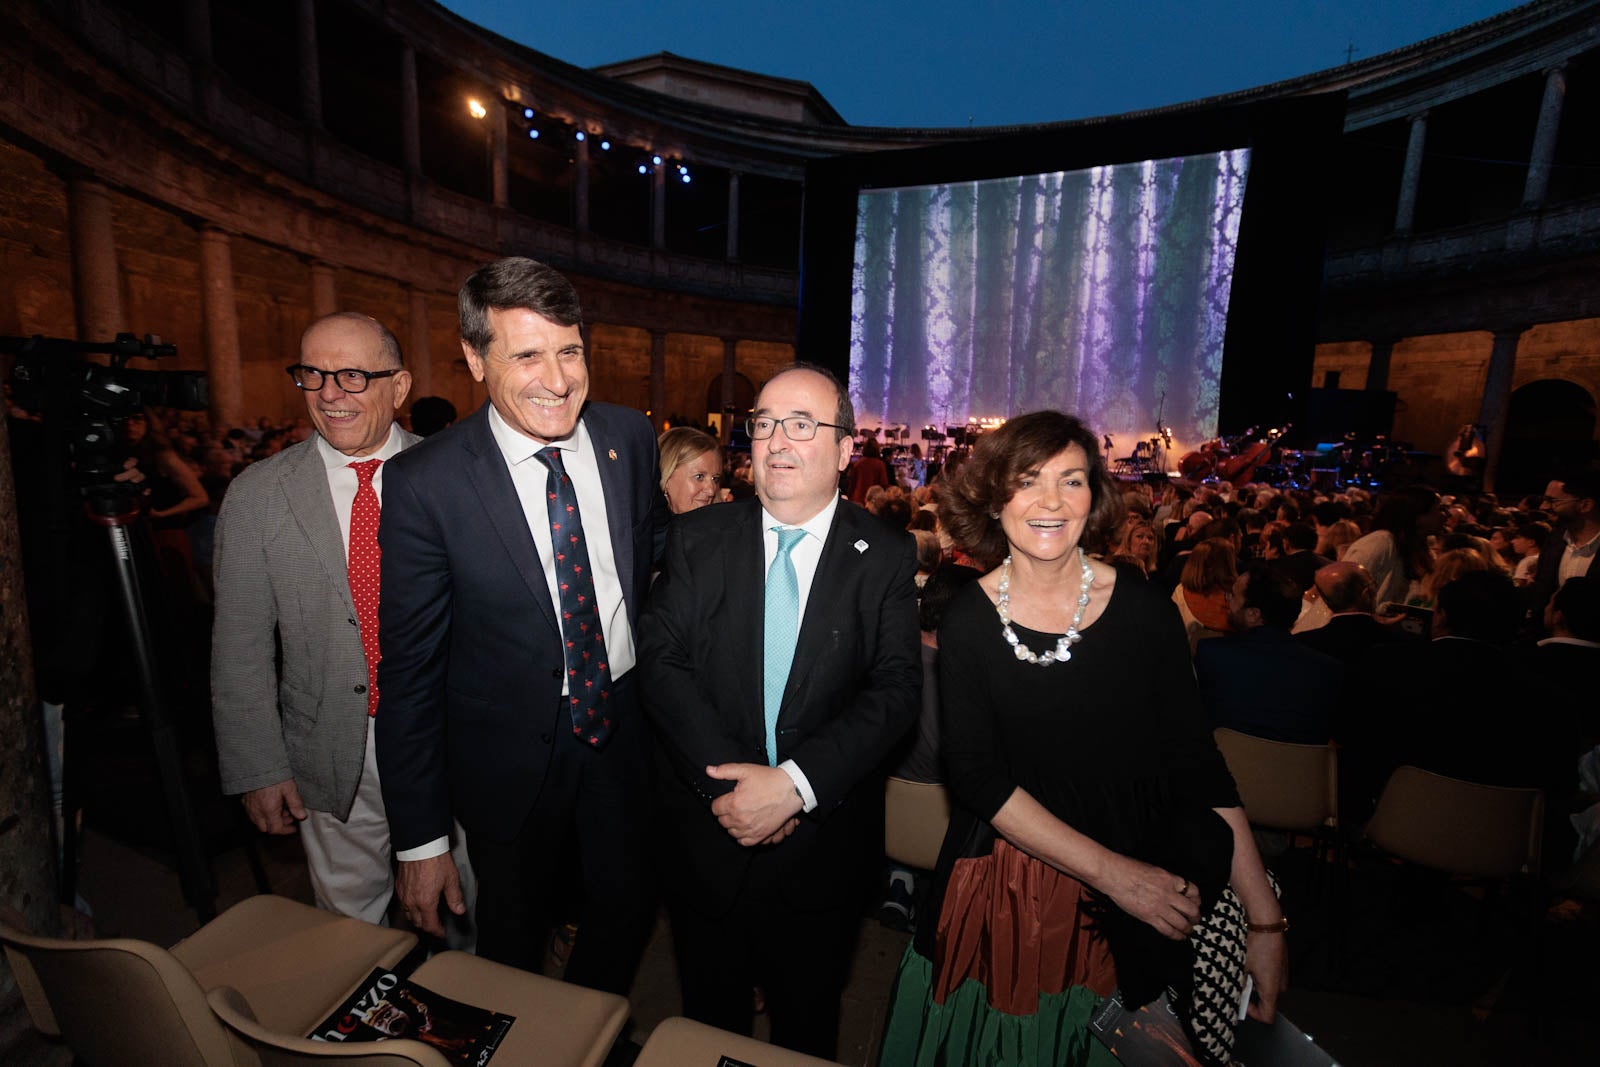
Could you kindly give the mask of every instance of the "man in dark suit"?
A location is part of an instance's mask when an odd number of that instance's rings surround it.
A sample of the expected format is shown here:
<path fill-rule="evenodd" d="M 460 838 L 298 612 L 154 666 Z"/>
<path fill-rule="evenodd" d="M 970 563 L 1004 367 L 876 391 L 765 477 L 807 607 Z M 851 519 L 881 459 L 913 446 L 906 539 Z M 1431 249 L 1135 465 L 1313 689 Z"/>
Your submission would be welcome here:
<path fill-rule="evenodd" d="M 1527 594 L 1528 616 L 1533 631 L 1539 631 L 1551 596 L 1570 578 L 1589 574 L 1600 540 L 1600 472 L 1585 470 L 1563 479 L 1549 481 L 1541 504 L 1554 530 L 1541 550 L 1533 583 Z"/>
<path fill-rule="evenodd" d="M 388 715 L 377 722 L 378 755 L 392 835 L 400 862 L 396 892 L 413 921 L 426 930 L 437 926 L 439 899 L 458 909 L 454 866 L 439 846 L 453 810 L 466 830 L 468 850 L 479 877 L 479 954 L 525 968 L 538 968 L 551 920 L 563 849 L 576 841 L 585 899 L 581 930 L 567 967 L 568 981 L 626 993 L 654 917 L 648 862 L 648 732 L 636 706 L 634 628 L 663 518 L 654 430 L 637 411 L 587 401 L 588 379 L 576 292 L 561 274 L 535 261 L 510 257 L 484 266 L 468 279 L 460 294 L 462 347 L 472 375 L 486 385 L 490 403 L 392 462 L 381 531 L 384 656 L 379 676 Z"/>
<path fill-rule="evenodd" d="M 1256 736 L 1292 743 L 1317 744 L 1328 742 L 1344 670 L 1338 662 L 1299 644 L 1290 633 L 1302 600 L 1292 580 L 1258 560 L 1239 575 L 1229 598 L 1229 618 L 1236 632 L 1197 644 L 1194 664 L 1203 703 L 1214 727 L 1226 727 Z"/>
<path fill-rule="evenodd" d="M 1308 596 L 1322 601 L 1331 616 L 1323 626 L 1295 634 L 1296 639 L 1301 645 L 1340 661 L 1348 669 L 1353 668 L 1369 648 L 1377 644 L 1414 639 L 1397 625 L 1382 624 L 1374 617 L 1376 584 L 1368 571 L 1358 564 L 1337 561 L 1315 571 Z"/>
<path fill-rule="evenodd" d="M 675 859 L 664 870 L 686 1015 L 737 1032 L 750 1032 L 752 984 L 764 987 L 775 1043 L 829 1059 L 835 1055 L 841 994 L 859 922 L 882 862 L 883 780 L 878 766 L 917 717 L 921 676 L 914 584 L 915 542 L 837 495 L 838 474 L 850 462 L 853 415 L 847 393 L 829 373 L 798 365 L 779 373 L 763 387 L 750 426 L 757 500 L 701 509 L 674 519 L 664 564 L 641 629 L 646 703 L 657 729 L 662 779 L 663 846 Z"/>

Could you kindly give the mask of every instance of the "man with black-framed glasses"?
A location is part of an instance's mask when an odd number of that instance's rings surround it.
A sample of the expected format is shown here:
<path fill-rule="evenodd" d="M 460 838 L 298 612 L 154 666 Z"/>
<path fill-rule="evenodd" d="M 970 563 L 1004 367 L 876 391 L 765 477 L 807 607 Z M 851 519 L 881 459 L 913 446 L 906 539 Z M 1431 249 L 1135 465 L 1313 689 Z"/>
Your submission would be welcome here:
<path fill-rule="evenodd" d="M 884 797 L 881 764 L 919 714 L 922 670 L 915 595 L 915 541 L 906 533 L 840 497 L 837 482 L 851 455 L 854 412 L 845 386 L 823 368 L 799 363 L 778 372 L 761 388 L 749 429 L 756 498 L 678 515 L 669 527 L 665 562 L 640 625 L 644 702 L 657 730 L 663 878 L 687 1017 L 738 1032 L 751 1032 L 753 985 L 763 988 L 773 1043 L 830 1060 L 835 1059 L 842 990 L 863 907 L 878 887 Z"/>
<path fill-rule="evenodd" d="M 287 373 L 304 398 L 314 435 L 244 470 L 228 489 L 216 526 L 212 680 L 214 721 L 223 790 L 240 796 L 253 825 L 265 833 L 301 835 L 316 902 L 327 910 L 383 924 L 393 890 L 389 833 L 376 766 L 373 724 L 380 705 L 375 673 L 381 656 L 377 618 L 379 571 L 377 534 L 386 461 L 419 440 L 394 422 L 412 384 L 393 333 L 369 316 L 344 311 L 315 321 L 302 335 L 300 360 Z M 452 943 L 465 948 L 471 941 L 464 927 L 453 931 Z"/>
<path fill-rule="evenodd" d="M 1549 482 L 1540 504 L 1554 531 L 1541 549 L 1533 584 L 1528 590 L 1528 629 L 1542 631 L 1545 608 L 1556 591 L 1573 577 L 1597 574 L 1592 565 L 1600 540 L 1600 472 L 1588 468 Z"/>

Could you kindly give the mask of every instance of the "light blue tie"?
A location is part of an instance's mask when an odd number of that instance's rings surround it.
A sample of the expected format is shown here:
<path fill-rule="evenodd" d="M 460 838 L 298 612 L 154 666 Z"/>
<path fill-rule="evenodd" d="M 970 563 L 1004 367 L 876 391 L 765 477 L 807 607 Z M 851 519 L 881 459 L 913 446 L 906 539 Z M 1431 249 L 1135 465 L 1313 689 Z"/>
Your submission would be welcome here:
<path fill-rule="evenodd" d="M 772 527 L 778 536 L 778 551 L 768 571 L 765 584 L 763 690 L 766 747 L 770 765 L 777 766 L 776 725 L 795 650 L 799 619 L 799 600 L 797 576 L 790 556 L 792 549 L 805 537 L 805 531 L 798 528 Z"/>

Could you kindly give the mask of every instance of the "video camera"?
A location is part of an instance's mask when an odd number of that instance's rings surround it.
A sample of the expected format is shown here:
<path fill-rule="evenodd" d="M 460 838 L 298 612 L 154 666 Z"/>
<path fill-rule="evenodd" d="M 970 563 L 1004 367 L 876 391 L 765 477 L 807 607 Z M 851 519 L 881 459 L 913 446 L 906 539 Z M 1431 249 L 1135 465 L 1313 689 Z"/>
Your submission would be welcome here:
<path fill-rule="evenodd" d="M 11 375 L 12 401 L 17 406 L 63 422 L 64 439 L 80 486 L 107 485 L 121 469 L 124 457 L 116 425 L 152 406 L 204 411 L 208 405 L 208 388 L 202 372 L 131 369 L 125 365 L 131 358 L 154 359 L 176 356 L 176 347 L 148 334 L 142 340 L 131 333 L 119 333 L 112 342 L 81 342 L 57 338 L 0 336 L 0 353 L 16 356 Z M 106 353 L 110 358 L 106 364 L 81 358 L 90 353 Z"/>

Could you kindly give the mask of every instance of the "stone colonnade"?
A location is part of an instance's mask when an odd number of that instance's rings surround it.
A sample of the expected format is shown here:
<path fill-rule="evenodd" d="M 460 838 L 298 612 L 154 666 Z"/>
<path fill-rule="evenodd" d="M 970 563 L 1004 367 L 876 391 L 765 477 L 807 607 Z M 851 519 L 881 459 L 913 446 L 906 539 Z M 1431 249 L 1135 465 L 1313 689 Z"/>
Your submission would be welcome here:
<path fill-rule="evenodd" d="M 1519 343 L 1529 329 L 1525 324 L 1491 327 L 1492 340 L 1480 403 L 1475 411 L 1452 411 L 1458 423 L 1470 419 L 1485 428 L 1487 486 L 1493 488 L 1493 478 L 1504 444 Z M 1521 202 L 1522 212 L 1535 212 L 1545 207 L 1567 88 L 1564 63 L 1545 69 L 1543 94 L 1530 153 Z M 1427 138 L 1428 111 L 1424 109 L 1410 115 L 1405 159 L 1394 214 L 1393 237 L 1401 240 L 1413 234 Z M 1397 337 L 1372 337 L 1365 341 L 1370 350 L 1365 367 L 1364 389 L 1380 391 L 1390 389 L 1392 361 Z M 1346 346 L 1319 347 L 1316 374 L 1350 365 L 1342 352 L 1332 351 Z"/>
<path fill-rule="evenodd" d="M 589 334 L 605 338 L 604 345 L 591 344 L 591 373 L 596 385 L 590 395 L 648 410 L 658 427 L 673 416 L 698 422 L 717 410 L 732 411 L 739 374 L 758 383 L 793 355 L 792 346 L 730 336 L 616 325 L 602 321 L 589 324 Z M 194 304 L 200 319 L 199 337 L 210 388 L 210 416 L 214 426 L 237 427 L 262 415 L 277 416 L 285 410 L 282 396 L 247 395 L 234 255 L 238 236 L 214 224 L 199 222 L 198 229 L 198 290 Z M 108 340 L 120 331 L 138 330 L 142 324 L 130 321 L 124 303 L 124 282 L 114 230 L 115 196 L 107 184 L 90 175 L 74 175 L 65 181 L 77 334 L 82 339 Z M 374 311 L 397 333 L 413 377 L 412 397 L 446 394 L 460 408 L 483 400 L 483 387 L 466 381 L 458 350 L 443 340 L 453 324 L 442 323 L 438 305 L 455 297 L 411 284 L 398 284 L 401 295 L 389 315 Z M 307 322 L 342 309 L 339 267 L 324 259 L 301 256 L 305 289 L 285 296 L 309 311 Z M 720 379 L 720 400 L 707 398 Z M 733 419 L 723 418 L 724 440 Z M 584 278 L 574 278 L 582 292 Z"/>

